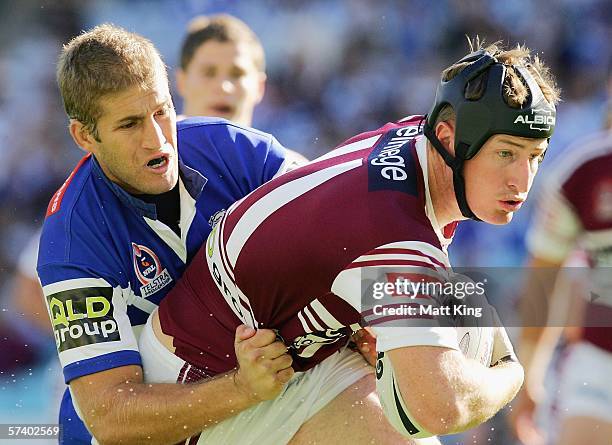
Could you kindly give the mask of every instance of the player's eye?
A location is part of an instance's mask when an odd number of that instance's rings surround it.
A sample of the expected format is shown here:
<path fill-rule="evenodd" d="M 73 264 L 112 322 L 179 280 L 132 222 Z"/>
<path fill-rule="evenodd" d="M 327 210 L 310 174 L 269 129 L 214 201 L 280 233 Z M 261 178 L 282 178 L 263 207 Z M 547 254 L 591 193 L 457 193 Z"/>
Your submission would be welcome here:
<path fill-rule="evenodd" d="M 234 67 L 231 71 L 231 76 L 236 79 L 243 77 L 246 73 L 244 69 L 238 67 Z"/>
<path fill-rule="evenodd" d="M 135 125 L 136 127 L 136 122 L 134 121 L 129 121 L 119 126 L 120 129 L 129 129 L 134 127 Z"/>
<path fill-rule="evenodd" d="M 212 66 L 207 66 L 209 67 L 205 67 L 202 71 L 203 76 L 208 78 L 212 78 L 216 76 L 217 72 L 216 68 Z"/>
<path fill-rule="evenodd" d="M 530 155 L 530 160 L 532 161 L 536 160 L 538 163 L 538 164 L 542 163 L 542 162 L 544 158 L 544 153 L 538 153 L 540 154 L 535 153 Z"/>
<path fill-rule="evenodd" d="M 500 158 L 508 158 L 512 157 L 513 153 L 509 150 L 499 150 L 497 153 Z"/>

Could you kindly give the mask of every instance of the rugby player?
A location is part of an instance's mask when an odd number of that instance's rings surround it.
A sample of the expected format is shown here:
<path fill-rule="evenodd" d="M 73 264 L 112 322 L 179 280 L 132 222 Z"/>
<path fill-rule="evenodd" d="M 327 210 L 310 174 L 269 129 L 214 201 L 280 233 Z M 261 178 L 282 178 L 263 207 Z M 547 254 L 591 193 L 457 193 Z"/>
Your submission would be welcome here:
<path fill-rule="evenodd" d="M 450 271 L 447 249 L 459 220 L 470 218 L 494 224 L 507 224 L 525 200 L 554 128 L 557 92 L 547 68 L 523 46 L 508 51 L 493 45 L 473 52 L 444 71 L 432 112 L 427 116 L 411 116 L 371 132 L 355 136 L 330 153 L 263 186 L 231 207 L 217 222 L 209 238 L 177 284 L 148 321 L 139 343 L 149 381 L 171 381 L 186 373 L 208 378 L 231 370 L 238 362 L 233 353 L 233 332 L 242 322 L 254 328 L 272 329 L 288 344 L 298 376 L 292 379 L 280 398 L 262 403 L 201 433 L 199 443 L 302 443 L 356 443 L 357 425 L 322 434 L 308 424 L 322 418 L 338 426 L 349 413 L 334 404 L 353 384 L 367 385 L 373 378 L 358 367 L 344 347 L 350 334 L 361 327 L 360 278 L 362 273 L 411 266 Z M 424 320 L 424 326 L 385 330 L 374 317 L 370 324 L 377 335 L 377 388 L 387 421 L 404 437 L 417 438 L 462 431 L 487 420 L 513 398 L 522 383 L 522 368 L 513 358 L 512 346 L 501 329 L 496 330 L 490 368 L 461 355 L 455 331 Z"/>
<path fill-rule="evenodd" d="M 530 445 L 542 439 L 535 422 L 535 408 L 542 402 L 544 379 L 553 350 L 562 331 L 559 327 L 564 321 L 572 332 L 571 343 L 563 353 L 554 399 L 555 411 L 551 420 L 555 425 L 548 435 L 549 444 L 574 445 L 588 443 L 592 445 L 607 444 L 612 436 L 612 386 L 609 381 L 612 370 L 612 307 L 609 269 L 612 261 L 612 126 L 606 130 L 576 142 L 549 175 L 539 200 L 536 217 L 527 238 L 530 255 L 529 272 L 522 298 L 525 327 L 521 330 L 520 355 L 525 365 L 525 385 L 514 404 L 511 420 L 516 434 L 523 443 Z M 542 308 L 535 304 L 543 299 L 541 288 L 548 299 L 551 320 L 535 318 L 533 307 Z M 587 258 L 581 262 L 582 271 L 577 273 L 566 267 L 578 248 Z M 567 307 L 574 318 L 562 319 L 553 312 L 559 312 L 559 307 Z M 569 292 L 570 302 L 562 300 Z M 547 321 L 552 324 L 546 329 Z"/>
<path fill-rule="evenodd" d="M 69 387 L 61 404 L 62 443 L 176 443 L 203 429 L 207 423 L 222 420 L 257 402 L 247 395 L 254 391 L 262 398 L 274 398 L 293 373 L 290 357 L 272 331 L 238 327 L 236 331 L 237 356 L 241 367 L 209 382 L 191 385 L 144 385 L 137 337 L 144 323 L 182 273 L 207 236 L 214 215 L 284 170 L 284 149 L 272 136 L 218 119 L 188 119 L 178 124 L 169 91 L 166 69 L 156 49 L 148 40 L 110 25 L 102 25 L 73 39 L 64 48 L 59 59 L 57 77 L 65 108 L 70 120 L 69 131 L 77 145 L 88 153 L 50 201 L 42 232 L 38 260 L 38 272 L 48 307 L 65 380 Z M 252 350 L 274 352 L 274 357 L 259 361 L 250 359 Z"/>

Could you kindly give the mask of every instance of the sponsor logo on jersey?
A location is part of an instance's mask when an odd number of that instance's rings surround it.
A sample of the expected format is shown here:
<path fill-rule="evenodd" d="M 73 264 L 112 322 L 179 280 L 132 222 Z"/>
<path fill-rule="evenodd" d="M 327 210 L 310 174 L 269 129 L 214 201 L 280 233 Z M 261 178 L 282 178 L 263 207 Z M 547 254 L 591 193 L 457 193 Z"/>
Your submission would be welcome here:
<path fill-rule="evenodd" d="M 516 117 L 514 124 L 521 123 L 519 124 L 528 125 L 530 129 L 535 130 L 544 131 L 548 132 L 554 126 L 556 122 L 556 118 L 553 114 L 551 110 L 541 108 L 531 110 L 531 113 L 526 114 L 522 114 Z"/>
<path fill-rule="evenodd" d="M 343 338 L 346 338 L 346 329 L 341 329 L 337 330 L 327 329 L 328 330 L 304 334 L 296 338 L 289 347 L 290 349 L 295 350 L 298 356 L 304 358 L 310 358 L 322 347 L 336 342 Z"/>
<path fill-rule="evenodd" d="M 83 288 L 64 291 L 47 296 L 51 321 L 57 348 L 61 352 L 78 347 L 93 344 L 120 340 L 120 336 L 117 323 L 113 318 L 112 287 L 100 287 L 98 288 Z"/>
<path fill-rule="evenodd" d="M 167 270 L 162 268 L 160 261 L 156 254 L 150 249 L 145 246 L 132 243 L 133 253 L 133 260 L 135 272 L 138 279 L 143 286 L 140 287 L 142 297 L 146 298 L 161 290 L 173 281 Z"/>
<path fill-rule="evenodd" d="M 209 257 L 212 258 L 214 251 L 215 238 L 217 230 L 219 226 L 219 223 L 227 210 L 224 209 L 219 211 L 212 215 L 208 222 L 212 229 L 212 230 L 207 239 L 207 252 Z"/>
<path fill-rule="evenodd" d="M 373 149 L 368 158 L 369 191 L 384 190 L 393 190 L 405 192 L 416 195 L 417 191 L 416 175 L 414 174 L 415 162 L 409 148 L 409 144 L 419 133 L 419 129 L 416 125 L 395 129 L 385 134 L 381 140 Z"/>

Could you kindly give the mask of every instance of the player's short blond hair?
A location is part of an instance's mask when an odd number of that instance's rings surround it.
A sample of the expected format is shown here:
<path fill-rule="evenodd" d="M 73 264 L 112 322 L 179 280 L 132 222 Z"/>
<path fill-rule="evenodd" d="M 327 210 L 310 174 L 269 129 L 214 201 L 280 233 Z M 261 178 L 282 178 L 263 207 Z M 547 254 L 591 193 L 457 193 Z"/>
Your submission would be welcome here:
<path fill-rule="evenodd" d="M 96 124 L 102 113 L 100 100 L 104 95 L 119 93 L 133 87 L 152 88 L 160 75 L 168 82 L 166 68 L 158 52 L 151 41 L 139 35 L 110 24 L 102 24 L 72 39 L 64 46 L 59 58 L 57 68 L 57 80 L 66 113 L 72 119 L 76 119 L 84 125 L 97 140 L 99 140 Z"/>
<path fill-rule="evenodd" d="M 212 40 L 220 42 L 229 42 L 237 44 L 244 43 L 250 47 L 251 53 L 255 67 L 261 72 L 265 72 L 265 56 L 262 44 L 256 35 L 246 23 L 239 19 L 228 14 L 220 14 L 208 16 L 198 16 L 191 20 L 187 27 L 187 34 L 182 45 L 180 55 L 180 65 L 183 70 L 187 69 L 197 49 L 206 42 Z"/>
<path fill-rule="evenodd" d="M 560 99 L 560 91 L 550 70 L 536 54 L 532 54 L 531 50 L 522 44 L 510 49 L 505 49 L 499 41 L 485 47 L 484 41 L 478 37 L 468 40 L 471 53 L 483 49 L 496 58 L 498 62 L 506 65 L 506 76 L 504 80 L 504 86 L 503 97 L 511 107 L 519 108 L 525 103 L 529 96 L 529 90 L 513 66 L 525 67 L 532 75 L 540 88 L 546 100 L 552 104 L 557 104 Z M 482 74 L 467 85 L 465 95 L 466 99 L 477 99 L 483 95 L 486 79 Z M 441 76 L 443 81 L 447 81 L 453 78 L 472 62 L 463 62 L 454 64 L 444 69 Z M 455 119 L 455 113 L 451 106 L 447 106 L 440 111 L 436 123 Z"/>

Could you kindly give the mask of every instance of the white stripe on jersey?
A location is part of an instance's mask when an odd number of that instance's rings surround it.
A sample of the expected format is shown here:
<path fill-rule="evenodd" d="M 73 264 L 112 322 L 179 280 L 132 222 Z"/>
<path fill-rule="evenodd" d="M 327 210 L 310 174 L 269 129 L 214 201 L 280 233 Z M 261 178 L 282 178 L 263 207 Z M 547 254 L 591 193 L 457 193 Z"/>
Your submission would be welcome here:
<path fill-rule="evenodd" d="M 308 308 L 308 306 L 307 306 L 302 309 L 303 313 L 308 319 L 316 331 L 325 331 L 325 327 L 321 326 L 313 315 Z"/>
<path fill-rule="evenodd" d="M 374 251 L 378 249 L 405 249 L 420 252 L 425 256 L 419 258 L 424 261 L 431 262 L 430 257 L 438 261 L 442 264 L 449 268 L 451 267 L 448 257 L 443 251 L 431 244 L 419 241 L 404 241 L 400 242 L 396 242 L 377 247 Z M 366 261 L 367 256 L 375 256 L 372 254 L 366 254 L 356 259 L 355 261 Z M 396 259 L 403 259 L 402 256 L 408 254 L 401 254 L 389 254 L 393 256 L 397 255 Z"/>
<path fill-rule="evenodd" d="M 347 154 L 370 148 L 374 146 L 376 142 L 380 139 L 382 135 L 377 135 L 369 138 L 353 142 L 333 150 L 320 157 L 311 162 L 317 162 L 325 160 Z"/>
<path fill-rule="evenodd" d="M 328 328 L 333 329 L 339 329 L 343 327 L 342 323 L 339 322 L 323 305 L 318 299 L 316 299 L 310 303 L 310 306 L 313 310 Z"/>
<path fill-rule="evenodd" d="M 43 292 L 45 296 L 68 290 L 77 289 L 81 288 L 100 287 L 112 287 L 107 281 L 101 278 L 80 278 L 76 279 L 73 279 L 61 281 L 49 284 L 43 287 Z"/>
<path fill-rule="evenodd" d="M 360 257 L 353 261 L 352 265 L 357 266 L 362 262 L 371 261 L 387 261 L 392 262 L 395 260 L 419 262 L 427 264 L 437 268 L 442 268 L 439 264 L 435 263 L 425 256 L 418 255 L 402 254 L 397 253 L 395 254 L 388 254 L 366 255 Z M 404 265 L 404 267 L 412 267 L 410 266 Z"/>
<path fill-rule="evenodd" d="M 231 267 L 235 267 L 239 255 L 244 245 L 258 226 L 274 212 L 293 200 L 327 181 L 339 175 L 361 166 L 362 158 L 329 167 L 291 181 L 278 187 L 254 203 L 242 216 L 232 231 L 226 245 L 226 251 Z"/>
<path fill-rule="evenodd" d="M 297 315 L 298 315 L 298 319 L 299 319 L 301 323 L 305 333 L 307 333 L 312 332 L 312 328 L 309 326 L 304 318 L 303 313 L 302 311 L 299 311 Z"/>

